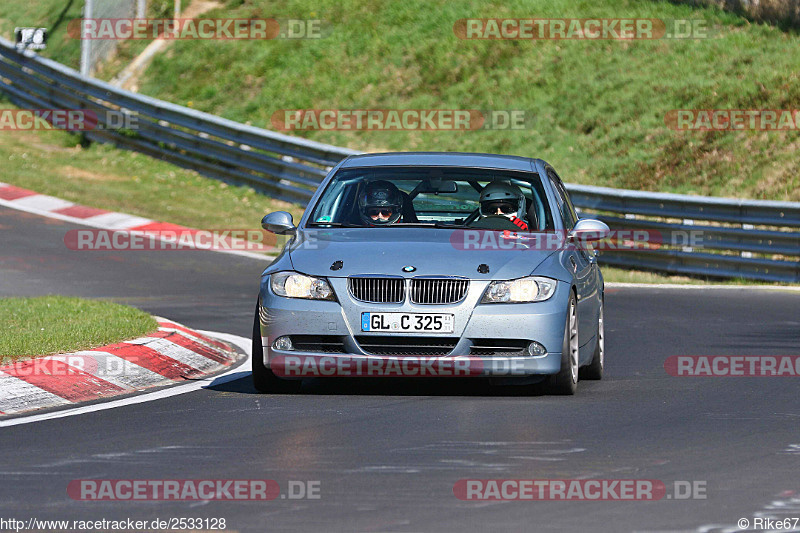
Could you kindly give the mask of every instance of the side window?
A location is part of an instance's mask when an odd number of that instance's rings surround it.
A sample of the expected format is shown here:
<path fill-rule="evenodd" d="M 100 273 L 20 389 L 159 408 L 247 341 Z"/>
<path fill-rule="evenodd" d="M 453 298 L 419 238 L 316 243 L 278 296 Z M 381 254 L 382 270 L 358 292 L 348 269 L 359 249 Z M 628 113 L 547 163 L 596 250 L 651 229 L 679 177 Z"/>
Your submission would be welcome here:
<path fill-rule="evenodd" d="M 566 229 L 572 229 L 578 219 L 578 217 L 574 207 L 564 186 L 560 179 L 554 171 L 548 169 L 548 176 L 556 192 L 557 201 L 559 210 Z"/>
<path fill-rule="evenodd" d="M 537 230 L 554 230 L 554 224 L 552 216 L 543 186 L 543 182 L 538 175 L 529 185 L 531 193 L 531 205 L 529 209 L 529 218 L 534 217 L 528 222 L 538 222 Z"/>

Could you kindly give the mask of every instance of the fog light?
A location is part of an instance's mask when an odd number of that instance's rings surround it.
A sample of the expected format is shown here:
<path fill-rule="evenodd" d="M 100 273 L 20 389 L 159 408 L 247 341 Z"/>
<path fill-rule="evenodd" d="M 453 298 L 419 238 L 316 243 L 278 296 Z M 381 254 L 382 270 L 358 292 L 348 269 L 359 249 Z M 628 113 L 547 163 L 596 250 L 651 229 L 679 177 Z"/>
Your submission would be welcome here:
<path fill-rule="evenodd" d="M 528 346 L 527 350 L 529 355 L 536 356 L 541 356 L 547 354 L 545 347 L 541 344 L 537 342 L 533 341 Z"/>
<path fill-rule="evenodd" d="M 282 350 L 287 351 L 293 349 L 293 345 L 289 336 L 282 336 L 275 340 L 273 344 L 273 348 L 277 350 Z"/>

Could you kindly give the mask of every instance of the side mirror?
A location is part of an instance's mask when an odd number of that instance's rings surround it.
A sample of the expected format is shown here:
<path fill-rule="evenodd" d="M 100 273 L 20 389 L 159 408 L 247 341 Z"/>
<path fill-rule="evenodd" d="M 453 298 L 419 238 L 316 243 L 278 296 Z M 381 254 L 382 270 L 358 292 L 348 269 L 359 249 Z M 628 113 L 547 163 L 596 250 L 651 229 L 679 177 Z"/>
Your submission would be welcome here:
<path fill-rule="evenodd" d="M 566 237 L 570 240 L 578 240 L 582 242 L 588 242 L 602 240 L 610 235 L 610 228 L 603 221 L 588 218 L 579 220 Z"/>
<path fill-rule="evenodd" d="M 293 218 L 290 213 L 283 211 L 278 211 L 265 215 L 261 222 L 262 228 L 272 233 L 280 235 L 293 234 L 297 230 L 293 223 Z"/>

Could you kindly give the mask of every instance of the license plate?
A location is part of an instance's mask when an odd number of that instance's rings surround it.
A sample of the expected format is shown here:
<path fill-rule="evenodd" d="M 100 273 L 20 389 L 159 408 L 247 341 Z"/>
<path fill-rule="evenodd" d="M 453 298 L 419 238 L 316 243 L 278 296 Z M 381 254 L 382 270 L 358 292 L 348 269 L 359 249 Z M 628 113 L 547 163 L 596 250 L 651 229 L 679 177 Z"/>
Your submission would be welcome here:
<path fill-rule="evenodd" d="M 407 313 L 379 313 L 363 312 L 361 326 L 363 331 L 414 332 L 439 333 L 452 333 L 454 329 L 454 314 L 433 314 L 427 313 L 423 314 Z"/>

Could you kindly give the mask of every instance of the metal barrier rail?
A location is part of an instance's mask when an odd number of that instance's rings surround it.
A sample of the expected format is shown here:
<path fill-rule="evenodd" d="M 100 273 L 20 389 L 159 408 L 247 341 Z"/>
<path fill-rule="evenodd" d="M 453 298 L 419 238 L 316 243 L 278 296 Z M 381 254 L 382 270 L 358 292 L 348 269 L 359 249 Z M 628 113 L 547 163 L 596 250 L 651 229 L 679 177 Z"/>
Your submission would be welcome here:
<path fill-rule="evenodd" d="M 571 198 L 582 214 L 604 220 L 613 230 L 642 231 L 654 246 L 646 250 L 637 248 L 635 240 L 631 249 L 619 250 L 610 249 L 600 252 L 599 259 L 602 263 L 622 267 L 682 274 L 796 283 L 800 280 L 800 203 L 703 197 L 676 194 L 647 192 L 579 185 L 568 185 Z"/>
<path fill-rule="evenodd" d="M 83 77 L 75 70 L 30 52 L 20 53 L 10 41 L 0 38 L 0 88 L 16 105 L 33 108 L 88 109 L 97 113 L 101 127 L 84 132 L 88 139 L 144 153 L 217 179 L 246 184 L 277 198 L 306 204 L 329 169 L 345 157 L 359 152 L 257 128 L 118 88 L 96 79 Z M 800 283 L 800 203 L 741 200 L 634 191 L 578 185 L 568 185 L 572 200 L 582 213 L 605 220 L 614 230 L 636 230 L 672 235 L 682 232 L 701 236 L 700 246 L 668 246 L 645 250 L 606 250 L 600 253 L 600 262 L 621 267 L 718 277 L 731 277 Z M 135 131 L 110 129 L 105 122 L 108 112 L 136 117 L 138 123 Z"/>

